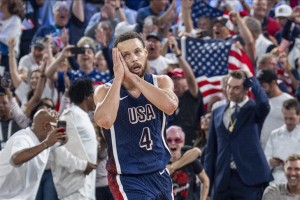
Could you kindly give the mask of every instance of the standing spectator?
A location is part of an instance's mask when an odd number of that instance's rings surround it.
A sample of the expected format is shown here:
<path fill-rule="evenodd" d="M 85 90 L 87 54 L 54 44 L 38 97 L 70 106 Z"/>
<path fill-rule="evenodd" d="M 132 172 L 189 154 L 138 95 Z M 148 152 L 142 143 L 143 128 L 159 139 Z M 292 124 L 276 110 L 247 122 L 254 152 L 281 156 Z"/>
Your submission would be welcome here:
<path fill-rule="evenodd" d="M 51 35 L 54 44 L 60 48 L 61 48 L 65 45 L 70 44 L 76 44 L 83 35 L 84 27 L 84 15 L 83 0 L 77 0 L 72 2 L 71 9 L 66 1 L 58 1 L 54 4 L 52 9 L 54 20 L 54 24 L 41 26 L 34 35 L 33 39 L 36 37 L 44 37 L 47 35 Z M 68 32 L 71 33 L 68 36 Z M 68 29 L 68 31 L 65 30 Z"/>
<path fill-rule="evenodd" d="M 249 71 L 234 71 L 230 73 L 227 85 L 227 95 L 229 100 L 228 104 L 219 107 L 214 110 L 212 114 L 204 163 L 205 169 L 212 185 L 211 193 L 210 197 L 215 200 L 234 199 L 239 199 L 260 200 L 265 185 L 272 180 L 272 175 L 259 141 L 261 128 L 264 121 L 269 112 L 270 108 L 267 96 L 257 81 Z M 254 100 L 250 100 L 247 95 L 250 87 L 254 96 Z"/>
<path fill-rule="evenodd" d="M 45 73 L 46 77 L 50 78 L 54 78 L 55 76 L 54 75 L 58 68 L 61 63 L 65 61 L 66 58 L 71 58 L 69 57 L 76 56 L 77 58 L 77 62 L 79 66 L 79 69 L 75 70 L 74 69 L 67 71 L 67 74 L 72 84 L 75 80 L 82 78 L 88 78 L 92 80 L 93 84 L 94 85 L 98 85 L 103 83 L 106 82 L 106 76 L 103 76 L 99 71 L 94 68 L 95 56 L 95 44 L 94 40 L 88 37 L 83 37 L 77 42 L 77 47 L 81 47 L 85 49 L 84 53 L 82 54 L 77 54 L 75 55 L 71 53 L 71 48 L 75 47 L 72 45 L 66 46 L 62 51 L 57 57 L 53 63 L 48 67 Z"/>
<path fill-rule="evenodd" d="M 96 169 L 97 155 L 97 140 L 94 127 L 89 117 L 88 112 L 94 110 L 95 106 L 93 99 L 93 95 L 94 91 L 91 79 L 78 79 L 69 87 L 69 95 L 71 102 L 70 108 L 65 110 L 60 117 L 60 120 L 65 120 L 67 125 L 66 129 L 69 139 L 68 143 L 62 148 L 64 148 L 78 159 L 85 160 L 86 166 L 82 166 L 81 170 L 75 170 L 79 166 L 70 165 L 67 159 L 61 158 L 62 153 L 60 153 L 63 149 L 57 147 L 57 152 L 55 152 L 53 159 L 54 161 L 51 166 L 55 186 L 59 199 L 66 200 L 84 199 L 87 200 L 95 200 L 95 195 L 96 171 L 92 169 Z"/>
<path fill-rule="evenodd" d="M 0 153 L 0 195 L 0 199 L 5 200 L 13 199 L 32 200 L 35 198 L 41 178 L 48 160 L 49 155 L 53 148 L 51 148 L 56 142 L 60 141 L 61 145 L 67 143 L 67 134 L 61 129 L 53 128 L 53 126 L 56 122 L 56 119 L 49 111 L 42 109 L 35 114 L 32 126 L 19 131 L 9 138 L 5 148 Z"/>
<path fill-rule="evenodd" d="M 170 120 L 170 125 L 176 125 L 181 127 L 185 133 L 185 144 L 193 146 L 194 141 L 197 136 L 198 124 L 200 117 L 204 114 L 204 110 L 202 96 L 198 87 L 195 76 L 191 68 L 185 59 L 181 54 L 181 52 L 174 37 L 169 37 L 169 45 L 176 56 L 178 60 L 178 66 L 181 68 L 177 68 L 168 74 L 172 79 L 174 83 L 174 91 L 177 96 L 179 100 L 179 105 L 174 115 L 173 114 L 174 119 Z"/>
<path fill-rule="evenodd" d="M 39 17 L 40 8 L 43 6 L 44 2 L 48 3 L 43 0 L 26 0 L 22 2 L 24 2 L 25 18 L 22 23 L 22 32 L 20 44 L 20 57 L 22 57 L 30 53 L 30 45 L 32 41 L 32 39 L 35 33 L 40 26 Z"/>
<path fill-rule="evenodd" d="M 287 21 L 287 19 L 291 16 L 292 12 L 292 8 L 288 5 L 283 4 L 275 8 L 275 14 L 276 20 L 281 27 L 281 28 L 278 32 L 277 31 L 275 36 L 278 44 L 280 44 L 282 35 L 282 29 Z"/>
<path fill-rule="evenodd" d="M 284 183 L 273 186 L 268 186 L 264 192 L 262 199 L 263 200 L 299 200 L 300 198 L 300 182 L 299 178 L 300 174 L 300 155 L 290 155 L 285 162 L 284 167 L 285 176 L 287 179 L 287 183 Z"/>
<path fill-rule="evenodd" d="M 268 12 L 267 7 L 267 0 L 254 0 L 253 3 L 253 17 L 257 19 L 262 25 L 262 29 L 264 34 L 266 34 L 267 37 L 270 36 L 274 37 L 276 33 L 276 32 L 280 30 L 280 27 L 278 23 L 272 18 L 267 16 Z"/>
<path fill-rule="evenodd" d="M 33 71 L 38 69 L 40 64 L 42 60 L 45 47 L 43 43 L 44 43 L 44 38 L 38 37 L 37 37 L 32 41 L 31 46 L 31 52 L 21 57 L 18 68 L 19 73 L 20 73 L 23 80 L 23 81 L 27 81 L 27 80 L 32 72 Z"/>
<path fill-rule="evenodd" d="M 7 141 L 13 134 L 19 130 L 20 130 L 20 127 L 19 126 L 14 119 L 11 114 L 11 111 L 9 99 L 7 95 L 3 93 L 0 93 L 0 150 L 4 148 Z"/>
<path fill-rule="evenodd" d="M 294 98 L 293 97 L 287 93 L 282 92 L 279 87 L 277 83 L 277 77 L 276 73 L 272 70 L 263 70 L 258 74 L 257 78 L 260 83 L 262 87 L 265 91 L 268 97 L 270 106 L 270 111 L 265 120 L 262 127 L 260 139 L 262 148 L 264 149 L 272 131 L 278 128 L 284 124 L 284 118 L 282 115 L 282 104 L 285 100 L 290 99 Z"/>
<path fill-rule="evenodd" d="M 0 42 L 1 62 L 0 60 L 1 66 L 5 66 L 5 71 L 9 72 L 8 55 L 8 43 L 9 39 L 13 37 L 14 38 L 16 39 L 16 44 L 14 48 L 14 50 L 18 58 L 20 52 L 19 48 L 21 35 L 21 18 L 23 17 L 24 13 L 23 4 L 22 0 L 1 0 L 0 7 L 0 11 L 2 14 L 0 18 L 0 22 L 1 26 L 0 31 Z"/>
<path fill-rule="evenodd" d="M 173 91 L 173 82 L 167 75 L 154 75 L 145 73 L 146 68 L 147 52 L 144 41 L 138 33 L 132 32 L 127 32 L 119 36 L 116 40 L 113 51 L 113 57 L 115 77 L 112 82 L 99 86 L 96 90 L 94 96 L 95 102 L 97 106 L 95 113 L 95 120 L 98 125 L 103 128 L 108 147 L 108 161 L 106 166 L 108 173 L 109 185 L 115 199 L 172 199 L 172 184 L 169 174 L 165 168 L 170 158 L 170 153 L 165 143 L 163 135 L 166 121 L 166 115 L 171 115 L 176 109 L 178 105 L 178 100 Z"/>
<path fill-rule="evenodd" d="M 169 62 L 167 58 L 161 55 L 162 47 L 162 40 L 161 36 L 157 33 L 151 33 L 146 36 L 146 46 L 148 53 L 147 61 L 147 65 L 152 73 L 159 75 L 166 74 L 168 70 Z"/>
<path fill-rule="evenodd" d="M 163 14 L 163 10 L 164 12 L 166 5 L 167 7 L 168 1 L 166 0 L 150 0 L 150 5 L 139 9 L 137 12 L 136 22 L 138 25 L 136 29 L 137 32 L 142 32 L 142 28 L 144 23 L 144 19 L 148 16 L 152 15 L 157 17 Z"/>
<path fill-rule="evenodd" d="M 270 136 L 265 149 L 265 154 L 271 168 L 274 179 L 274 183 L 279 184 L 284 183 L 287 181 L 284 175 L 284 161 L 287 159 L 289 155 L 294 154 L 299 154 L 300 152 L 299 146 L 300 136 L 300 128 L 299 124 L 300 116 L 300 106 L 296 99 L 290 99 L 283 102 L 282 107 L 282 112 L 284 119 L 284 125 L 272 131 L 272 133 Z"/>
<path fill-rule="evenodd" d="M 196 177 L 200 178 L 201 184 L 200 186 L 201 190 L 201 194 L 198 199 L 206 199 L 208 195 L 209 185 L 209 179 L 206 174 L 200 162 L 198 159 L 194 159 L 191 163 L 184 166 L 174 171 L 171 176 L 173 184 L 174 199 L 179 200 L 192 199 L 197 186 L 196 181 Z M 178 126 L 170 126 L 166 131 L 166 138 L 168 146 L 171 152 L 171 163 L 172 163 L 178 160 L 182 157 L 182 149 L 184 145 L 185 134 L 182 129 Z"/>

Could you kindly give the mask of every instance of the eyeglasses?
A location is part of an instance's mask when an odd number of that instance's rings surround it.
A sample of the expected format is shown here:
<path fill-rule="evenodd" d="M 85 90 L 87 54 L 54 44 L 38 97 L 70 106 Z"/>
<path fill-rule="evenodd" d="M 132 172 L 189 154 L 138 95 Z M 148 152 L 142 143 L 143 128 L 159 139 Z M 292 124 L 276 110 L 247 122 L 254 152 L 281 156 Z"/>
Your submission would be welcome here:
<path fill-rule="evenodd" d="M 177 144 L 181 143 L 184 141 L 180 138 L 178 137 L 176 138 L 167 138 L 167 143 L 170 143 L 175 142 Z"/>

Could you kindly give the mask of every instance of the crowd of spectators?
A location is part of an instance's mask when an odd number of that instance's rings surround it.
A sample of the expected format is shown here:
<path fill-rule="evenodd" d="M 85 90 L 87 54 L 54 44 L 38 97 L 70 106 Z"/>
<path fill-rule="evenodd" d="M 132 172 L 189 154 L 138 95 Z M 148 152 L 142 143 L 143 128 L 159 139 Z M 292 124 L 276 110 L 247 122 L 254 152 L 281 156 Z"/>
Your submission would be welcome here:
<path fill-rule="evenodd" d="M 216 96 L 208 102 L 204 102 L 198 83 L 198 79 L 181 49 L 180 41 L 181 37 L 192 37 L 201 40 L 218 40 L 231 42 L 246 54 L 254 67 L 254 76 L 267 96 L 270 109 L 259 130 L 259 147 L 265 152 L 266 160 L 272 170 L 274 179 L 270 185 L 287 183 L 289 178 L 284 176 L 285 163 L 299 162 L 299 158 L 293 159 L 289 155 L 299 153 L 300 85 L 300 1 L 273 0 L 101 0 L 0 0 L 0 74 L 1 78 L 0 99 L 0 150 L 5 149 L 6 143 L 14 133 L 31 125 L 38 110 L 48 108 L 56 110 L 62 119 L 69 115 L 68 122 L 72 127 L 66 129 L 79 134 L 72 144 L 80 144 L 81 151 L 68 146 L 62 151 L 71 151 L 76 156 L 69 159 L 74 163 L 80 163 L 81 169 L 69 169 L 67 163 L 60 170 L 68 170 L 68 173 L 85 173 L 88 180 L 83 181 L 77 188 L 71 188 L 69 197 L 61 193 L 60 179 L 61 175 L 51 161 L 58 157 L 59 151 L 55 151 L 43 168 L 43 178 L 40 184 L 40 189 L 36 199 L 45 199 L 41 193 L 49 193 L 54 194 L 52 199 L 70 199 L 75 198 L 98 199 L 113 199 L 109 191 L 105 166 L 107 159 L 107 149 L 101 127 L 96 126 L 92 118 L 95 106 L 92 100 L 93 87 L 109 82 L 114 76 L 112 52 L 114 41 L 120 34 L 134 30 L 142 35 L 148 53 L 147 62 L 147 72 L 159 75 L 169 75 L 174 83 L 174 92 L 179 100 L 179 107 L 168 119 L 167 127 L 177 127 L 184 137 L 173 143 L 180 144 L 174 159 L 178 159 L 188 148 L 197 147 L 202 150 L 201 164 L 196 161 L 197 169 L 191 169 L 194 164 L 190 164 L 189 170 L 193 170 L 193 177 L 189 182 L 191 187 L 199 186 L 204 179 L 205 194 L 201 197 L 210 196 L 209 182 L 205 173 L 205 163 L 206 144 L 209 139 L 212 112 L 220 112 L 217 107 L 228 104 L 227 89 L 228 76 L 224 75 L 222 83 L 223 96 Z M 201 2 L 221 10 L 224 14 L 216 18 L 204 15 L 196 19 L 192 18 L 193 4 Z M 194 193 L 178 199 L 192 199 L 192 196 L 198 197 L 199 189 L 189 190 Z M 300 197 L 300 186 L 297 191 L 289 196 Z M 90 120 L 91 123 L 81 124 L 85 120 Z M 71 195 L 75 190 L 79 196 Z M 96 193 L 89 193 L 97 187 Z M 56 171 L 52 178 L 52 169 Z M 2 183 L 0 171 L 0 188 Z M 90 172 L 96 168 L 96 172 Z M 212 181 L 213 177 L 207 177 Z M 84 92 L 79 90 L 89 90 Z"/>

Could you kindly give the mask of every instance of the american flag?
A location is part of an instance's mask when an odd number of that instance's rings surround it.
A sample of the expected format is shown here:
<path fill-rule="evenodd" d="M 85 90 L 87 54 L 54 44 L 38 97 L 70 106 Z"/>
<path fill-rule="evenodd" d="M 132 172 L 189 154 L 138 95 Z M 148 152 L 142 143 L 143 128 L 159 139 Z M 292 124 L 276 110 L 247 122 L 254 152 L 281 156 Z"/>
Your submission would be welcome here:
<path fill-rule="evenodd" d="M 181 42 L 183 54 L 190 65 L 195 75 L 198 85 L 203 97 L 203 101 L 206 106 L 215 95 L 221 97 L 223 96 L 221 91 L 222 87 L 221 82 L 222 78 L 226 75 L 231 71 L 240 69 L 243 70 L 250 70 L 254 74 L 253 66 L 251 62 L 245 53 L 231 40 L 223 41 L 225 40 L 217 40 L 211 39 L 207 40 L 192 38 L 182 38 Z"/>
<path fill-rule="evenodd" d="M 198 18 L 201 17 L 209 17 L 212 19 L 216 18 L 223 15 L 223 11 L 220 10 L 216 8 L 212 7 L 208 4 L 202 0 L 196 0 L 192 7 L 192 11 L 191 15 L 193 20 L 194 25 L 197 24 Z"/>

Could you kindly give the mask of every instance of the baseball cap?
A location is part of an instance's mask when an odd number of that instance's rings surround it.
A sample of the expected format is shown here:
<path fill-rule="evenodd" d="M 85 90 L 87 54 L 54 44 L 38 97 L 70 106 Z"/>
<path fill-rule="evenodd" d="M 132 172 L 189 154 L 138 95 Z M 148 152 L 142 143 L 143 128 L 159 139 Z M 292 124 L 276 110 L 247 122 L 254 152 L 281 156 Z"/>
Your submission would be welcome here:
<path fill-rule="evenodd" d="M 221 24 L 227 28 L 232 31 L 234 28 L 233 24 L 230 20 L 230 19 L 224 16 L 221 16 L 219 17 L 214 20 L 214 25 L 215 23 L 219 23 Z"/>
<path fill-rule="evenodd" d="M 32 41 L 31 46 L 38 47 L 42 49 L 46 48 L 45 47 L 43 43 L 44 42 L 44 38 L 42 37 L 35 37 Z"/>
<path fill-rule="evenodd" d="M 157 40 L 161 42 L 162 40 L 161 36 L 157 33 L 153 32 L 151 33 L 150 33 L 146 36 L 146 40 L 150 39 L 151 38 L 157 39 Z"/>
<path fill-rule="evenodd" d="M 168 73 L 167 75 L 171 77 L 172 79 L 172 77 L 185 78 L 185 76 L 184 72 L 182 68 L 175 68 L 173 71 Z"/>
<path fill-rule="evenodd" d="M 267 70 L 260 70 L 258 73 L 257 78 L 260 83 L 271 83 L 274 79 L 276 82 L 277 78 L 277 75 L 275 71 L 273 70 L 269 70 L 265 69 Z"/>
<path fill-rule="evenodd" d="M 282 4 L 284 5 L 281 5 L 277 7 L 276 6 L 275 13 L 275 17 L 289 17 L 292 13 L 292 8 L 288 5 Z"/>
<path fill-rule="evenodd" d="M 116 26 L 114 34 L 116 38 L 117 37 L 122 34 L 126 32 L 134 31 L 136 27 L 136 24 L 129 24 L 128 22 L 124 21 L 120 22 L 116 25 Z"/>

